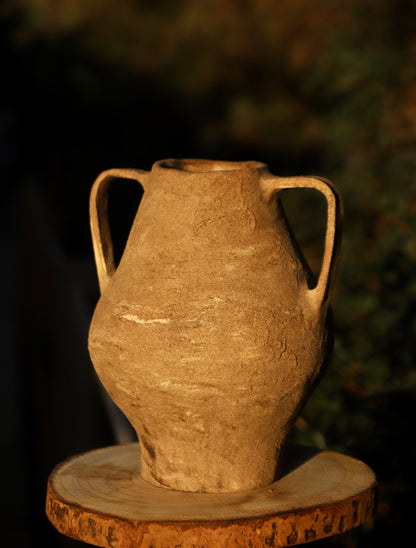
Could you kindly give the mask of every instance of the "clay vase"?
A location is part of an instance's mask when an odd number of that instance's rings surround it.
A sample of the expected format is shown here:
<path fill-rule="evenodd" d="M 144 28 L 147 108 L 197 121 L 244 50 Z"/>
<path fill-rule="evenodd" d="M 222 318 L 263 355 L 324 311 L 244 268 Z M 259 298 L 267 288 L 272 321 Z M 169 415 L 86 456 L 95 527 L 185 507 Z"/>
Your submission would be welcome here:
<path fill-rule="evenodd" d="M 94 367 L 106 390 L 131 422 L 141 443 L 141 476 L 151 484 L 176 490 L 220 493 L 250 490 L 272 484 L 281 463 L 285 441 L 322 369 L 329 349 L 327 320 L 328 304 L 337 264 L 342 208 L 339 194 L 331 182 L 315 177 L 274 177 L 263 163 L 172 159 L 156 162 L 150 171 L 115 169 L 103 172 L 93 184 L 90 203 L 91 229 L 101 294 L 93 316 L 89 334 L 89 350 Z M 283 190 L 297 187 L 317 189 L 327 201 L 327 229 L 321 271 L 316 285 L 296 246 L 278 197 Z M 107 215 L 107 190 L 112 179 L 135 179 L 145 191 L 120 262 L 115 269 Z"/>

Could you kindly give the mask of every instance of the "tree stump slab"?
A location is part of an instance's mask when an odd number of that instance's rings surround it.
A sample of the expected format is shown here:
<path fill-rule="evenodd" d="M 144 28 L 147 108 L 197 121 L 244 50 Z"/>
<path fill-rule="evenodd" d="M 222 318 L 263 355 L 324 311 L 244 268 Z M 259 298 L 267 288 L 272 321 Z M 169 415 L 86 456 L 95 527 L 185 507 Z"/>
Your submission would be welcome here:
<path fill-rule="evenodd" d="M 103 448 L 72 457 L 56 467 L 49 477 L 46 507 L 47 516 L 56 529 L 67 536 L 98 546 L 114 548 L 159 547 L 173 548 L 223 546 L 283 547 L 296 545 L 342 533 L 361 524 L 373 516 L 375 509 L 376 479 L 371 469 L 361 461 L 335 452 L 318 450 L 300 445 L 290 445 L 287 450 L 283 474 L 280 479 L 267 487 L 241 493 L 217 494 L 181 492 L 154 486 L 143 480 L 140 474 L 140 452 L 138 443 Z"/>

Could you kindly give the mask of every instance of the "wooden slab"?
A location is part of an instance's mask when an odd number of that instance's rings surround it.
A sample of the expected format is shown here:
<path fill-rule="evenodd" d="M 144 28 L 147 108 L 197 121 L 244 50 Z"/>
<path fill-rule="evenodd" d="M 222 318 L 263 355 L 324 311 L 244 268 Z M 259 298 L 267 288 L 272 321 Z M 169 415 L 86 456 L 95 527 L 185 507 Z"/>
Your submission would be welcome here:
<path fill-rule="evenodd" d="M 268 546 L 282 547 L 304 543 L 343 532 L 361 524 L 373 515 L 375 506 L 376 479 L 371 469 L 360 461 L 338 453 L 297 445 L 289 446 L 286 458 L 286 467 L 281 478 L 268 487 L 244 493 L 222 494 L 188 493 L 156 487 L 144 481 L 140 475 L 139 444 L 130 444 L 99 449 L 69 459 L 56 467 L 49 477 L 46 510 L 49 520 L 63 534 L 98 546 L 115 548 L 152 547 L 241 546 L 263 547 Z"/>

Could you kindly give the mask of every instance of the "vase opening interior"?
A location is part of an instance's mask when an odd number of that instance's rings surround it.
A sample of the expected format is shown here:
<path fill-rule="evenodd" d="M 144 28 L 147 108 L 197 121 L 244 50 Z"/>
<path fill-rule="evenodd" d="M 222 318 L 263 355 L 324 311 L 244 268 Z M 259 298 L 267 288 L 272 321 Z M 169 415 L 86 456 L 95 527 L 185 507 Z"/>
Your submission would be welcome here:
<path fill-rule="evenodd" d="M 254 161 L 244 161 L 240 162 L 236 161 L 220 161 L 200 159 L 169 159 L 159 162 L 159 166 L 166 169 L 174 169 L 194 173 L 203 173 L 217 171 L 234 171 L 244 169 L 253 169 L 266 167 L 263 163 Z"/>

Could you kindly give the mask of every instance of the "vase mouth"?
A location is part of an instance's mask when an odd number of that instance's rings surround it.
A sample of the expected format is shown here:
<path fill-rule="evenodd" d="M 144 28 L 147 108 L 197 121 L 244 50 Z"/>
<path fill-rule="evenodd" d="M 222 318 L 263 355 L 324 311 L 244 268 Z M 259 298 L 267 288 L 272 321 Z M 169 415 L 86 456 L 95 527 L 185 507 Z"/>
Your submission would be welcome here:
<path fill-rule="evenodd" d="M 164 169 L 171 169 L 191 173 L 204 173 L 224 171 L 234 171 L 260 169 L 268 168 L 264 163 L 255 161 L 227 161 L 203 159 L 166 159 L 155 163 L 157 166 Z"/>

